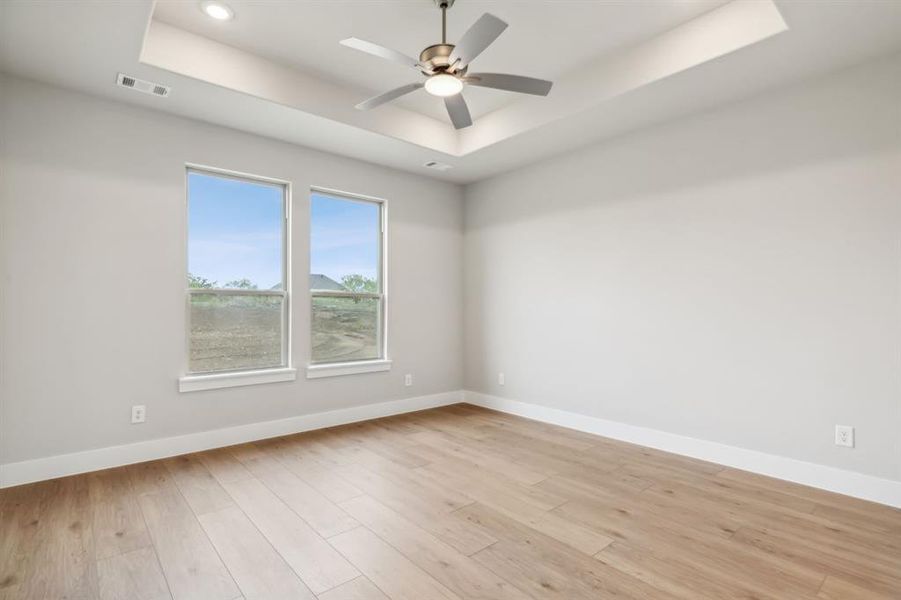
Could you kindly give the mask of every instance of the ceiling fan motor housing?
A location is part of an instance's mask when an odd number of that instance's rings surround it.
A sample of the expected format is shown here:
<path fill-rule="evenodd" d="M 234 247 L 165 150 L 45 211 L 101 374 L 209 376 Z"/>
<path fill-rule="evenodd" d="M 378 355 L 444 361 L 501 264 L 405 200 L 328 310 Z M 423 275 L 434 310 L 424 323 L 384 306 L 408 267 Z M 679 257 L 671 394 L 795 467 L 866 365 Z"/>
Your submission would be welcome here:
<path fill-rule="evenodd" d="M 449 72 L 459 74 L 464 74 L 467 68 L 459 69 L 451 69 L 452 66 L 449 58 L 455 47 L 453 44 L 437 44 L 425 48 L 421 53 L 419 59 L 421 64 L 428 65 L 432 72 Z"/>

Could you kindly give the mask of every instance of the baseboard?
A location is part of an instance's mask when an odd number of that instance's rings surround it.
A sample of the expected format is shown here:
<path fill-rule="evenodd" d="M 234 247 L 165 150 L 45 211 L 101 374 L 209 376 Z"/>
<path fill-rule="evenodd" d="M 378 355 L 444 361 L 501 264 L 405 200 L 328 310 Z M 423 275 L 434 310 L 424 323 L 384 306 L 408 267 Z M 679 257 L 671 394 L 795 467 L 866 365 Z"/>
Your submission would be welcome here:
<path fill-rule="evenodd" d="M 464 399 L 467 403 L 547 423 L 662 450 L 727 466 L 895 507 L 901 508 L 901 481 L 895 481 L 831 467 L 652 429 L 625 424 L 538 405 L 465 390 Z"/>
<path fill-rule="evenodd" d="M 0 488 L 2 488 L 236 444 L 448 405 L 464 401 L 471 404 L 548 423 L 704 460 L 825 490 L 901 508 L 901 482 L 876 477 L 836 468 L 647 428 L 635 426 L 524 402 L 468 391 L 455 391 L 397 400 L 189 434 L 0 465 Z"/>
<path fill-rule="evenodd" d="M 453 391 L 286 418 L 121 445 L 0 465 L 0 488 L 157 459 L 290 434 L 458 403 L 462 401 L 462 391 Z"/>

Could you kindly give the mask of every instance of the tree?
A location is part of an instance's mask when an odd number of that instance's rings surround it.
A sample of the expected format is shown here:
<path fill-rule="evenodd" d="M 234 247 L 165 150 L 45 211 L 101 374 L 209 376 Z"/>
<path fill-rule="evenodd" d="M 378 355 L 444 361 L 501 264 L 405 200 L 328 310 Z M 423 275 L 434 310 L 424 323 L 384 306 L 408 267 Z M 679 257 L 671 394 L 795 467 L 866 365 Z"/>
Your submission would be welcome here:
<path fill-rule="evenodd" d="M 188 283 L 188 288 L 196 288 L 209 289 L 217 287 L 217 282 L 208 280 L 205 278 L 188 273 L 187 275 Z"/>
<path fill-rule="evenodd" d="M 258 289 L 256 284 L 253 284 L 250 280 L 246 278 L 241 279 L 233 280 L 226 283 L 224 287 L 228 289 L 239 289 L 254 290 Z"/>
<path fill-rule="evenodd" d="M 341 280 L 342 285 L 349 291 L 357 293 L 376 293 L 378 290 L 376 280 L 365 277 L 359 274 L 349 274 L 343 276 Z"/>

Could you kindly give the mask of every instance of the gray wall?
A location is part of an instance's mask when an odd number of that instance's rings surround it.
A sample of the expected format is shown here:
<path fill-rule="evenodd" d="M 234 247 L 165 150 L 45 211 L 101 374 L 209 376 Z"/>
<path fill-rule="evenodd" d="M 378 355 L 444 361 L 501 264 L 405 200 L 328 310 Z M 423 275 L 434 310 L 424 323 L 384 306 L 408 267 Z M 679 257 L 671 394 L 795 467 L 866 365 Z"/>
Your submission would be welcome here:
<path fill-rule="evenodd" d="M 217 127 L 115 103 L 5 76 L 0 81 L 0 463 L 4 463 L 462 388 L 461 335 L 462 193 L 460 187 Z M 294 184 L 293 254 L 295 305 L 294 344 L 296 366 L 305 366 L 309 352 L 308 296 L 304 293 L 308 263 L 308 187 L 315 184 L 389 199 L 389 350 L 395 366 L 391 372 L 307 381 L 300 369 L 297 382 L 181 394 L 175 390 L 185 357 L 185 225 L 184 162 L 191 162 L 289 180 Z M 132 404 L 147 404 L 147 423 L 137 426 L 129 424 Z M 414 387 L 403 387 L 403 374 L 414 373 Z"/>
<path fill-rule="evenodd" d="M 901 479 L 901 278 L 901 60 L 896 57 L 629 136 L 467 187 L 464 255 L 466 389 L 894 479 Z M 856 426 L 857 449 L 839 448 L 832 443 L 835 424 Z M 506 386 L 498 386 L 497 372 L 506 374 Z"/>
<path fill-rule="evenodd" d="M 901 56 L 635 134 L 470 186 L 466 190 L 464 235 L 462 191 L 453 185 L 13 78 L 0 78 L 0 464 L 9 462 L 445 391 L 467 389 L 901 480 L 901 114 Z M 390 198 L 389 244 L 391 372 L 289 383 L 182 394 L 175 390 L 184 359 L 184 162 L 195 162 L 294 181 L 295 359 L 300 368 L 307 362 L 307 188 L 314 184 Z M 857 427 L 857 449 L 838 448 L 831 443 L 835 423 Z M 129 406 L 141 403 L 149 408 L 146 425 L 129 425 Z M 416 375 L 413 388 L 402 386 L 407 372 Z M 497 372 L 506 373 L 507 386 L 497 386 Z"/>

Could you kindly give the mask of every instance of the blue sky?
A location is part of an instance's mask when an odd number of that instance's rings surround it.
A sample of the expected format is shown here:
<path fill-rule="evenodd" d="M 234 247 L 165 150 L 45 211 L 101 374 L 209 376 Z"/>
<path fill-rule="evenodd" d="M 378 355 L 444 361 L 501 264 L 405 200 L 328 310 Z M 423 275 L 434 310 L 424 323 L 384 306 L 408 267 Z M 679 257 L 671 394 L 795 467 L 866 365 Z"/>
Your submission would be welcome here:
<path fill-rule="evenodd" d="M 189 272 L 222 285 L 226 282 L 243 278 L 249 279 L 261 289 L 268 289 L 280 283 L 282 278 L 282 188 L 193 172 L 188 175 L 189 197 Z M 313 193 L 311 200 L 311 273 L 321 273 L 339 282 L 345 274 L 356 273 L 373 278 L 377 275 L 378 255 L 378 208 L 376 204 L 350 201 Z M 307 239 L 297 239 L 295 243 L 306 244 Z"/>
<path fill-rule="evenodd" d="M 379 216 L 378 205 L 368 202 L 360 202 L 341 199 L 314 193 L 311 200 L 311 273 L 323 274 L 339 282 L 345 274 L 359 274 L 373 279 L 377 277 L 378 264 Z"/>
<path fill-rule="evenodd" d="M 191 172 L 188 177 L 189 195 L 189 273 L 217 282 L 221 288 L 227 281 L 248 278 L 261 289 L 268 289 L 282 282 L 282 188 Z"/>

